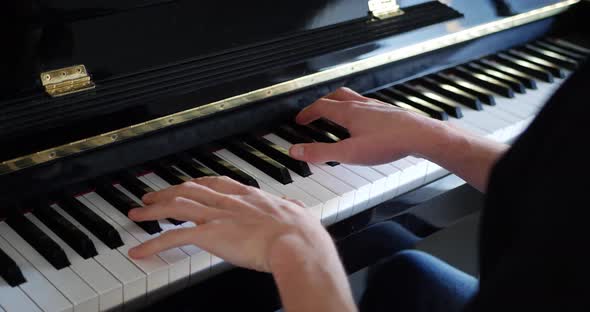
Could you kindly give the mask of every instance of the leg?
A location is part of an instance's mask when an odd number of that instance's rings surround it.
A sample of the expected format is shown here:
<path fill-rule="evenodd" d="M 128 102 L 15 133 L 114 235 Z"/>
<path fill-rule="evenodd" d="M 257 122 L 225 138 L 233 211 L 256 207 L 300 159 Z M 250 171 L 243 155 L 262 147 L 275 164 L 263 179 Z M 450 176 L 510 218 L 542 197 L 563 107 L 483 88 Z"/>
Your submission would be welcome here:
<path fill-rule="evenodd" d="M 337 242 L 337 247 L 347 273 L 351 274 L 361 269 L 372 265 L 383 259 L 391 256 L 402 250 L 413 248 L 418 241 L 420 239 L 398 223 L 391 221 L 384 221 L 372 225 Z"/>
<path fill-rule="evenodd" d="M 461 311 L 476 292 L 477 288 L 477 280 L 471 276 L 460 271 L 440 260 L 423 252 L 412 250 L 404 250 L 379 264 L 371 274 L 366 291 L 360 303 L 360 312 L 392 311 L 415 312 Z"/>

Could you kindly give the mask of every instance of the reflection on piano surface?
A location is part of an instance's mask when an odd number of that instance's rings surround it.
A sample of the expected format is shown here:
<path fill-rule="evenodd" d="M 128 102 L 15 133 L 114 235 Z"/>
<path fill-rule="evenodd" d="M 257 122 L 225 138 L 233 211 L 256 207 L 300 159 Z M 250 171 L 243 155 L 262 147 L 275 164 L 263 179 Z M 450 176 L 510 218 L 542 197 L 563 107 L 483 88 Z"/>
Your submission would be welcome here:
<path fill-rule="evenodd" d="M 528 9 L 535 14 L 495 18 L 494 22 L 512 18 L 511 23 L 490 25 L 495 29 L 478 28 L 468 39 L 481 37 L 470 45 L 459 37 L 444 37 L 428 27 L 384 37 L 375 36 L 365 44 L 373 47 L 382 45 L 391 50 L 368 51 L 361 45 L 353 60 L 334 51 L 301 61 L 320 65 L 322 58 L 364 68 L 349 71 L 315 68 L 315 76 L 296 70 L 297 66 L 283 62 L 283 67 L 293 69 L 287 76 L 299 80 L 301 84 L 269 84 L 270 75 L 281 71 L 275 67 L 262 74 L 269 80 L 248 84 L 248 88 L 260 84 L 267 95 L 258 107 L 250 105 L 252 93 L 233 94 L 242 88 L 225 81 L 218 86 L 209 86 L 204 97 L 218 100 L 202 109 L 203 116 L 184 114 L 182 105 L 153 109 L 170 99 L 164 96 L 146 106 L 95 115 L 99 123 L 107 116 L 117 115 L 112 123 L 104 122 L 100 126 L 112 140 L 90 149 L 85 140 L 60 147 L 42 142 L 27 142 L 15 148 L 32 154 L 3 153 L 2 181 L 0 235 L 0 311 L 100 311 L 122 308 L 130 310 L 161 302 L 196 283 L 205 284 L 230 267 L 224 261 L 195 246 L 174 248 L 147 259 L 135 260 L 127 256 L 128 249 L 164 232 L 196 225 L 173 219 L 136 223 L 127 218 L 127 211 L 143 205 L 140 199 L 145 193 L 166 188 L 198 177 L 224 175 L 276 195 L 301 200 L 326 227 L 332 227 L 449 174 L 446 170 L 426 160 L 411 156 L 378 166 L 358 166 L 332 162 L 313 164 L 290 159 L 288 150 L 292 144 L 307 142 L 336 142 L 349 136 L 348 131 L 328 120 L 319 120 L 308 126 L 295 125 L 291 120 L 294 113 L 320 95 L 345 84 L 369 96 L 398 107 L 441 120 L 502 142 L 511 142 L 525 129 L 548 98 L 590 54 L 586 43 L 567 36 L 569 31 L 548 35 L 553 26 L 545 19 L 578 1 L 545 1 L 548 5 Z M 108 90 L 109 77 L 89 93 L 74 94 L 55 99 L 32 92 L 23 98 L 20 92 L 0 105 L 4 109 L 11 103 L 46 102 L 52 105 L 70 101 L 89 102 L 104 96 L 101 84 Z M 117 128 L 130 111 L 143 113 L 128 119 L 154 117 L 170 121 L 170 126 L 157 126 L 148 132 L 149 118 L 135 134 Z M 50 144 L 65 140 L 57 135 L 74 131 L 81 121 L 89 124 L 80 133 L 98 123 L 75 118 L 73 113 L 70 125 L 66 119 L 61 120 L 67 127 L 47 128 Z M 458 0 L 453 6 L 467 18 L 478 8 Z M 420 51 L 399 57 L 393 44 L 422 47 Z M 11 133 L 19 139 L 42 138 L 41 132 L 23 128 L 22 133 Z M 424 42 L 438 39 L 439 48 L 450 48 L 432 53 Z M 346 5 L 330 4 L 331 9 L 356 7 L 360 1 L 351 1 Z M 223 114 L 223 104 L 246 106 Z M 3 132 L 2 142 L 15 142 L 7 129 Z M 211 95 L 221 87 L 235 88 L 224 94 Z M 173 118 L 190 116 L 179 128 Z M 81 139 L 78 132 L 67 136 L 67 140 Z M 463 27 L 477 27 L 478 23 L 472 20 Z M 217 99 L 232 95 L 234 100 Z M 38 106 L 29 106 L 34 111 L 41 111 Z M 88 66 L 90 72 L 102 70 Z M 519 18 L 528 24 L 520 27 Z M 580 10 L 589 8 L 579 3 Z"/>

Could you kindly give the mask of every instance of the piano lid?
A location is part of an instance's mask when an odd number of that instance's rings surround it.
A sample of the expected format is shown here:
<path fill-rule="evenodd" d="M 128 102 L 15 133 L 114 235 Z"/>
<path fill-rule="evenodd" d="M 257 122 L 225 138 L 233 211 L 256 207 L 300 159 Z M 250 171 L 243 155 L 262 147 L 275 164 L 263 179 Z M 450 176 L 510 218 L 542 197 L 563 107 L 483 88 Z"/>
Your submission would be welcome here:
<path fill-rule="evenodd" d="M 367 16 L 367 1 L 325 0 L 275 1 L 271 0 L 245 1 L 140 0 L 128 1 L 112 1 L 29 0 L 25 1 L 13 1 L 6 13 L 12 8 L 20 18 L 10 19 L 8 28 L 13 33 L 4 44 L 13 47 L 10 51 L 12 55 L 8 57 L 11 75 L 2 75 L 2 98 L 14 98 L 16 94 L 27 94 L 41 92 L 38 73 L 84 63 L 95 80 L 106 80 L 148 70 L 174 63 L 278 37 L 284 34 L 306 31 Z"/>
<path fill-rule="evenodd" d="M 257 6 L 229 7 L 208 3 L 205 10 L 191 1 L 146 1 L 144 6 L 109 7 L 114 1 L 103 2 L 102 10 L 77 9 L 73 1 L 61 11 L 57 1 L 34 2 L 29 15 L 13 25 L 15 35 L 8 37 L 14 44 L 14 62 L 4 67 L 13 70 L 14 78 L 3 82 L 4 98 L 0 100 L 0 144 L 12 147 L 2 151 L 0 173 L 10 172 L 144 134 L 269 97 L 282 94 L 415 55 L 502 30 L 493 23 L 502 22 L 503 27 L 511 27 L 554 14 L 578 1 L 557 1 L 530 14 L 499 20 L 493 13 L 483 18 L 463 17 L 458 11 L 437 1 L 399 1 L 404 14 L 378 22 L 369 15 L 367 2 L 356 0 L 325 0 L 283 3 L 273 10 L 271 1 L 258 1 Z M 41 71 L 79 64 L 84 65 L 97 88 L 88 91 L 53 99 L 43 91 L 39 77 Z M 439 28 L 429 29 L 427 25 L 441 24 Z M 417 33 L 409 31 L 422 28 L 429 30 Z M 481 27 L 476 31 L 466 31 L 471 27 Z M 444 22 L 458 19 L 462 22 Z M 404 33 L 412 36 L 395 36 Z"/>

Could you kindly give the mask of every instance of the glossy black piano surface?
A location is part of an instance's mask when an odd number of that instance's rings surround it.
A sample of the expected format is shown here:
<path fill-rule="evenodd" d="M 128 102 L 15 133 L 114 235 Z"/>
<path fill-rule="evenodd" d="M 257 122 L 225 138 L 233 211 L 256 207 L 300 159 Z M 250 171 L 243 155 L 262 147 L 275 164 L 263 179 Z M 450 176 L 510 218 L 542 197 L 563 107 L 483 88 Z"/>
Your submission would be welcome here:
<path fill-rule="evenodd" d="M 447 1 L 443 4 L 429 1 L 398 1 L 406 14 L 383 21 L 370 21 L 365 0 L 290 1 L 279 5 L 271 1 L 224 3 L 184 1 L 53 1 L 27 1 L 9 6 L 18 17 L 7 40 L 12 44 L 0 95 L 0 217 L 0 292 L 9 289 L 16 297 L 25 295 L 42 306 L 65 307 L 75 301 L 90 310 L 128 301 L 147 310 L 178 309 L 220 310 L 251 309 L 271 312 L 281 307 L 270 275 L 230 268 L 194 247 L 178 248 L 153 260 L 157 264 L 133 263 L 125 259 L 125 249 L 160 232 L 191 225 L 173 219 L 136 224 L 125 218 L 128 210 L 139 206 L 142 194 L 202 176 L 223 175 L 276 194 L 302 199 L 324 223 L 337 241 L 375 221 L 402 215 L 409 207 L 458 185 L 444 169 L 412 156 L 390 164 L 363 168 L 336 163 L 310 164 L 293 161 L 285 152 L 292 143 L 308 141 L 331 142 L 347 138 L 347 130 L 326 121 L 302 128 L 291 123 L 296 112 L 337 87 L 346 86 L 379 100 L 464 127 L 497 140 L 510 142 L 523 130 L 553 91 L 590 55 L 586 26 L 578 22 L 588 15 L 588 3 L 577 3 L 568 11 L 430 51 L 426 42 L 478 26 L 567 3 L 555 0 L 533 1 Z M 119 129 L 231 97 L 247 97 L 248 92 L 322 73 L 341 66 L 424 44 L 425 52 L 377 66 L 266 97 L 241 106 L 119 140 Z M 84 63 L 97 88 L 53 99 L 45 93 L 39 78 L 42 71 Z M 52 157 L 36 162 L 35 153 L 107 132 L 113 142 L 80 152 L 65 147 L 54 149 Z M 70 286 L 56 290 L 54 302 L 45 302 L 24 284 L 44 274 L 52 284 L 70 278 Z M 83 274 L 85 267 L 109 271 L 108 278 Z M 30 273 L 43 264 L 59 273 Z M 92 289 L 101 286 L 106 295 L 92 297 Z M 135 293 L 141 284 L 150 301 Z M 0 301 L 0 309 L 13 311 Z"/>

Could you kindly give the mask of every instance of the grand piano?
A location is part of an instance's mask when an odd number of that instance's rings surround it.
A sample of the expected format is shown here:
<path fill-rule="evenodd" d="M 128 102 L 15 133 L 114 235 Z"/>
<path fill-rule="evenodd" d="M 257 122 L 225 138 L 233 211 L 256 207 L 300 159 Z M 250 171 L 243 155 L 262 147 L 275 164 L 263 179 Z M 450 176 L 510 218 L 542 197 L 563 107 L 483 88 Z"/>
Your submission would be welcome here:
<path fill-rule="evenodd" d="M 193 245 L 176 248 L 144 260 L 131 260 L 126 250 L 163 232 L 196 225 L 175 219 L 136 223 L 126 217 L 127 210 L 141 206 L 141 195 L 206 175 L 225 175 L 271 193 L 301 200 L 334 236 L 336 241 L 378 220 L 375 211 L 387 204 L 390 217 L 405 213 L 404 198 L 452 175 L 434 163 L 412 156 L 383 165 L 366 167 L 335 163 L 307 164 L 287 157 L 290 145 L 301 142 L 334 142 L 348 138 L 347 130 L 325 119 L 304 127 L 293 124 L 295 114 L 318 98 L 342 86 L 402 108 L 445 121 L 508 144 L 522 133 L 553 92 L 585 61 L 590 52 L 587 35 L 589 3 L 577 0 L 504 1 L 342 0 L 228 2 L 168 0 L 99 1 L 37 0 L 3 4 L 8 23 L 2 40 L 4 52 L 0 104 L 0 311 L 235 310 L 275 311 L 281 306 L 270 275 L 236 268 Z"/>

